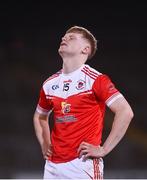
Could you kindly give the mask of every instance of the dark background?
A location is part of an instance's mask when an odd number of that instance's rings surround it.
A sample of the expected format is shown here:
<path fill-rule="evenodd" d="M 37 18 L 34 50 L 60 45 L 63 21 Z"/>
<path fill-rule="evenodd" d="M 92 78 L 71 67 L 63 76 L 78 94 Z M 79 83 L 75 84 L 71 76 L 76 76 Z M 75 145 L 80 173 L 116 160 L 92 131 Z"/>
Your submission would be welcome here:
<path fill-rule="evenodd" d="M 0 89 L 0 141 L 1 145 L 0 150 L 0 178 L 42 178 L 44 162 L 42 157 L 40 148 L 35 135 L 32 118 L 38 101 L 39 91 L 44 80 L 57 71 L 62 67 L 62 62 L 57 52 L 61 38 L 69 27 L 75 25 L 83 26 L 91 31 L 99 41 L 98 46 L 98 50 L 94 58 L 87 63 L 101 72 L 110 76 L 118 88 L 124 95 L 127 99 L 132 107 L 135 115 L 125 136 L 119 144 L 109 155 L 104 158 L 105 166 L 105 178 L 147 178 L 147 120 L 146 116 L 147 88 L 146 66 L 147 52 L 147 8 L 146 4 L 141 2 L 137 3 L 113 3 L 108 2 L 102 3 L 90 1 L 59 1 L 47 2 L 19 1 L 4 1 L 0 3 L 0 80 L 1 84 Z M 105 139 L 109 132 L 113 118 L 113 114 L 107 109 L 103 139 Z"/>

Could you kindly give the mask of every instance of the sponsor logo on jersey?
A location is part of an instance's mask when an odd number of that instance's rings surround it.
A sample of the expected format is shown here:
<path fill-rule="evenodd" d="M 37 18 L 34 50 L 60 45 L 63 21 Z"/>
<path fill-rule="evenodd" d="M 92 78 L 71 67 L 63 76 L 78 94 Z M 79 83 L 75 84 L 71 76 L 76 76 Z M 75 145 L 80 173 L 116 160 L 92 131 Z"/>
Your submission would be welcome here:
<path fill-rule="evenodd" d="M 59 85 L 53 85 L 52 88 L 54 90 L 58 89 L 59 87 Z"/>
<path fill-rule="evenodd" d="M 77 81 L 78 85 L 77 83 L 76 89 L 79 90 L 83 89 L 85 86 L 85 81 L 84 80 L 81 80 Z"/>
<path fill-rule="evenodd" d="M 69 122 L 73 122 L 77 120 L 77 118 L 73 115 L 66 115 L 62 117 L 57 117 L 56 120 L 57 123 Z"/>
<path fill-rule="evenodd" d="M 70 108 L 71 104 L 69 104 L 66 102 L 61 102 L 61 110 L 63 114 L 65 114 L 69 112 L 70 112 Z"/>
<path fill-rule="evenodd" d="M 68 80 L 63 81 L 63 83 L 71 83 L 73 81 L 70 79 Z"/>

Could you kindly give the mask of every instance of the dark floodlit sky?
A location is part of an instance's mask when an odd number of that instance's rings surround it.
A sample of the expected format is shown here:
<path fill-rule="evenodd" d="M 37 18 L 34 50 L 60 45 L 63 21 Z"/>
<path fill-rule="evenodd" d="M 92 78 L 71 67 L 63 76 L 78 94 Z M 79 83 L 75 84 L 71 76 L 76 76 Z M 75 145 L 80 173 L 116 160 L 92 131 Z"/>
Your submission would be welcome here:
<path fill-rule="evenodd" d="M 126 3 L 120 2 L 114 3 L 110 2 L 76 1 L 50 1 L 46 2 L 20 1 L 3 1 L 0 5 L 0 78 L 1 82 L 0 105 L 1 110 L 0 115 L 2 119 L 0 129 L 0 139 L 3 143 L 1 149 L 0 166 L 3 170 L 0 174 L 0 178 L 10 178 L 15 169 L 40 169 L 40 163 L 42 163 L 39 146 L 35 140 L 32 122 L 32 118 L 35 107 L 38 100 L 38 95 L 41 84 L 47 77 L 61 68 L 61 60 L 57 53 L 57 51 L 61 38 L 69 26 L 78 25 L 86 27 L 96 36 L 99 41 L 98 46 L 98 51 L 94 59 L 88 63 L 97 69 L 111 76 L 118 87 L 127 98 L 131 104 L 135 113 L 134 121 L 131 126 L 132 128 L 126 140 L 120 145 L 121 149 L 116 150 L 107 164 L 114 168 L 123 167 L 123 163 L 127 163 L 127 167 L 132 168 L 145 167 L 144 157 L 147 157 L 146 131 L 147 127 L 146 109 L 147 95 L 146 61 L 147 57 L 147 7 L 145 2 L 132 2 Z M 119 153 L 124 153 L 124 151 L 129 152 L 129 156 L 126 152 L 125 157 L 130 157 L 131 160 L 124 159 Z M 118 166 L 115 160 L 115 155 L 121 162 Z M 9 173 L 7 177 L 4 173 L 7 169 Z M 21 164 L 21 160 L 25 163 Z"/>

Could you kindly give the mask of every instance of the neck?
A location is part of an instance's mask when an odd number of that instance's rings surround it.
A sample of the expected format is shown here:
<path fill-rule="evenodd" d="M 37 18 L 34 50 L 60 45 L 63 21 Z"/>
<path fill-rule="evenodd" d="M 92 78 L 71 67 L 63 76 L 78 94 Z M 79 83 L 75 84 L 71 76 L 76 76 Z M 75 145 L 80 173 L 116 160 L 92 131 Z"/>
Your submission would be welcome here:
<path fill-rule="evenodd" d="M 72 72 L 76 70 L 82 66 L 86 61 L 85 59 L 71 58 L 63 58 L 63 73 L 67 74 Z"/>

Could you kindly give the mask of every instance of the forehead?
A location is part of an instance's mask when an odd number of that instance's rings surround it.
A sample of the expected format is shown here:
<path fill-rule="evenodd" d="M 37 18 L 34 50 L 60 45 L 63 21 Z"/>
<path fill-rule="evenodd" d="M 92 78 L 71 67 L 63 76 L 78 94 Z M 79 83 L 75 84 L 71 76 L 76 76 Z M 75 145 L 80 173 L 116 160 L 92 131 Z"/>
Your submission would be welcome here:
<path fill-rule="evenodd" d="M 73 32 L 69 32 L 71 33 L 67 33 L 63 36 L 66 37 L 74 37 L 81 38 L 83 35 L 81 33 Z"/>

